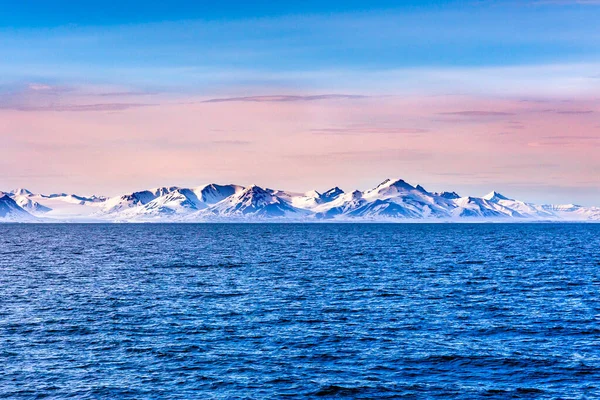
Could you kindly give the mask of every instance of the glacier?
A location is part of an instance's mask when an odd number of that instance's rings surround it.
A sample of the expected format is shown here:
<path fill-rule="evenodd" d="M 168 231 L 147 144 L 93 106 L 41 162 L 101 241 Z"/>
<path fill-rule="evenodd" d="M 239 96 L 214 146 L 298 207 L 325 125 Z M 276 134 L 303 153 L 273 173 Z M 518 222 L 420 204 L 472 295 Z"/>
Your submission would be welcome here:
<path fill-rule="evenodd" d="M 302 193 L 260 187 L 256 185 L 210 184 L 188 188 L 175 186 L 154 188 L 128 193 L 113 197 L 95 196 L 85 196 L 64 193 L 38 194 L 23 188 L 0 193 L 0 222 L 179 222 L 183 223 L 206 222 L 467 222 L 600 221 L 600 207 L 588 207 L 572 204 L 536 204 L 514 199 L 494 191 L 480 197 L 462 196 L 453 191 L 431 192 L 420 185 L 414 186 L 402 179 L 386 179 L 374 188 L 363 191 L 357 190 L 346 192 L 338 187 L 321 192 L 314 190 Z"/>

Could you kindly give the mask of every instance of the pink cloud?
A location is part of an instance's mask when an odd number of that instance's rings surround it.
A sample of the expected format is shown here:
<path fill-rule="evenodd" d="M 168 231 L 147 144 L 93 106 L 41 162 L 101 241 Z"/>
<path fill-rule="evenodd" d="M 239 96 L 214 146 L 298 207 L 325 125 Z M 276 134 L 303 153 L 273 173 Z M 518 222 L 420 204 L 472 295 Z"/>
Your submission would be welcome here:
<path fill-rule="evenodd" d="M 341 94 L 321 94 L 319 95 L 275 95 L 253 96 L 240 97 L 220 98 L 216 98 L 202 101 L 206 103 L 235 102 L 287 102 L 328 100 L 341 99 L 359 99 L 368 97 L 363 95 Z"/>

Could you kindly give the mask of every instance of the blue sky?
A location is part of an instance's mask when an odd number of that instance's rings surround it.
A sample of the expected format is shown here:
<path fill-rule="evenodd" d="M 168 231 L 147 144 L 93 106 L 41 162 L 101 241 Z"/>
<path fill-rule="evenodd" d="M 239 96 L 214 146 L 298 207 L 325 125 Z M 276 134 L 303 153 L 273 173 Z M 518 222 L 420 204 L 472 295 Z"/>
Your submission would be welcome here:
<path fill-rule="evenodd" d="M 358 11 L 389 10 L 393 9 L 407 11 L 413 10 L 432 11 L 465 4 L 465 1 L 397 1 L 375 0 L 367 2 L 358 0 L 334 1 L 324 1 L 312 0 L 277 2 L 265 0 L 253 1 L 189 1 L 173 0 L 168 2 L 140 0 L 106 1 L 101 3 L 77 2 L 66 0 L 55 0 L 51 2 L 40 0 L 25 0 L 18 2 L 2 0 L 0 3 L 7 12 L 3 13 L 0 20 L 3 25 L 15 27 L 50 27 L 70 24 L 103 26 L 136 23 L 159 22 L 169 20 L 188 20 L 192 19 L 211 20 L 224 20 L 293 15 L 345 13 Z M 469 4 L 486 3 L 474 1 Z"/>
<path fill-rule="evenodd" d="M 600 35 L 597 25 L 600 7 L 582 2 L 540 1 L 529 2 L 445 1 L 402 2 L 402 6 L 387 1 L 365 2 L 352 1 L 257 2 L 166 2 L 128 1 L 103 3 L 60 1 L 4 2 L 0 16 L 0 50 L 6 61 L 1 67 L 4 82 L 34 80 L 51 82 L 108 83 L 177 88 L 204 87 L 207 83 L 225 80 L 223 71 L 239 73 L 238 83 L 261 83 L 258 74 L 325 71 L 384 71 L 402 68 L 476 67 L 588 63 L 598 63 Z"/>

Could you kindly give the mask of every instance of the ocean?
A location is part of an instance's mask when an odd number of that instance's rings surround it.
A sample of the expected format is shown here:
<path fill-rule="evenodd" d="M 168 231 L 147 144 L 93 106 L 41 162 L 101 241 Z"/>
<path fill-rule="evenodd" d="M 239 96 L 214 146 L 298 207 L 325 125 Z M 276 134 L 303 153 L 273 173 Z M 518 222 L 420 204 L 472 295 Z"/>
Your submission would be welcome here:
<path fill-rule="evenodd" d="M 256 398 L 600 398 L 600 225 L 586 224 L 169 224 L 132 225 L 0 224 L 0 398 Z"/>

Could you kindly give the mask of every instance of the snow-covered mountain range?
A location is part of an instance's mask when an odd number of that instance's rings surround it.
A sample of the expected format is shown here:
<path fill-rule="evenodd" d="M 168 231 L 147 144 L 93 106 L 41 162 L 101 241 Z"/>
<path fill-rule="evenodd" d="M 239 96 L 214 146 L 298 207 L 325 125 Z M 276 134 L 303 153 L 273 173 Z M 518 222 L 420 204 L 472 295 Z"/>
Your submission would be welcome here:
<path fill-rule="evenodd" d="M 260 187 L 255 185 L 246 186 L 209 184 L 194 188 L 164 187 L 130 193 L 110 198 L 98 196 L 89 197 L 63 193 L 46 195 L 33 193 L 25 189 L 19 189 L 8 192 L 0 192 L 0 222 L 213 222 L 294 221 L 298 222 L 337 221 L 418 221 L 427 222 L 464 221 L 600 221 L 600 207 L 585 207 L 572 204 L 563 205 L 535 204 L 512 199 L 494 191 L 482 197 L 463 197 L 454 192 L 431 192 L 419 185 L 413 186 L 401 179 L 393 180 L 387 179 L 371 190 L 345 192 L 337 187 L 321 192 L 297 193 Z"/>

